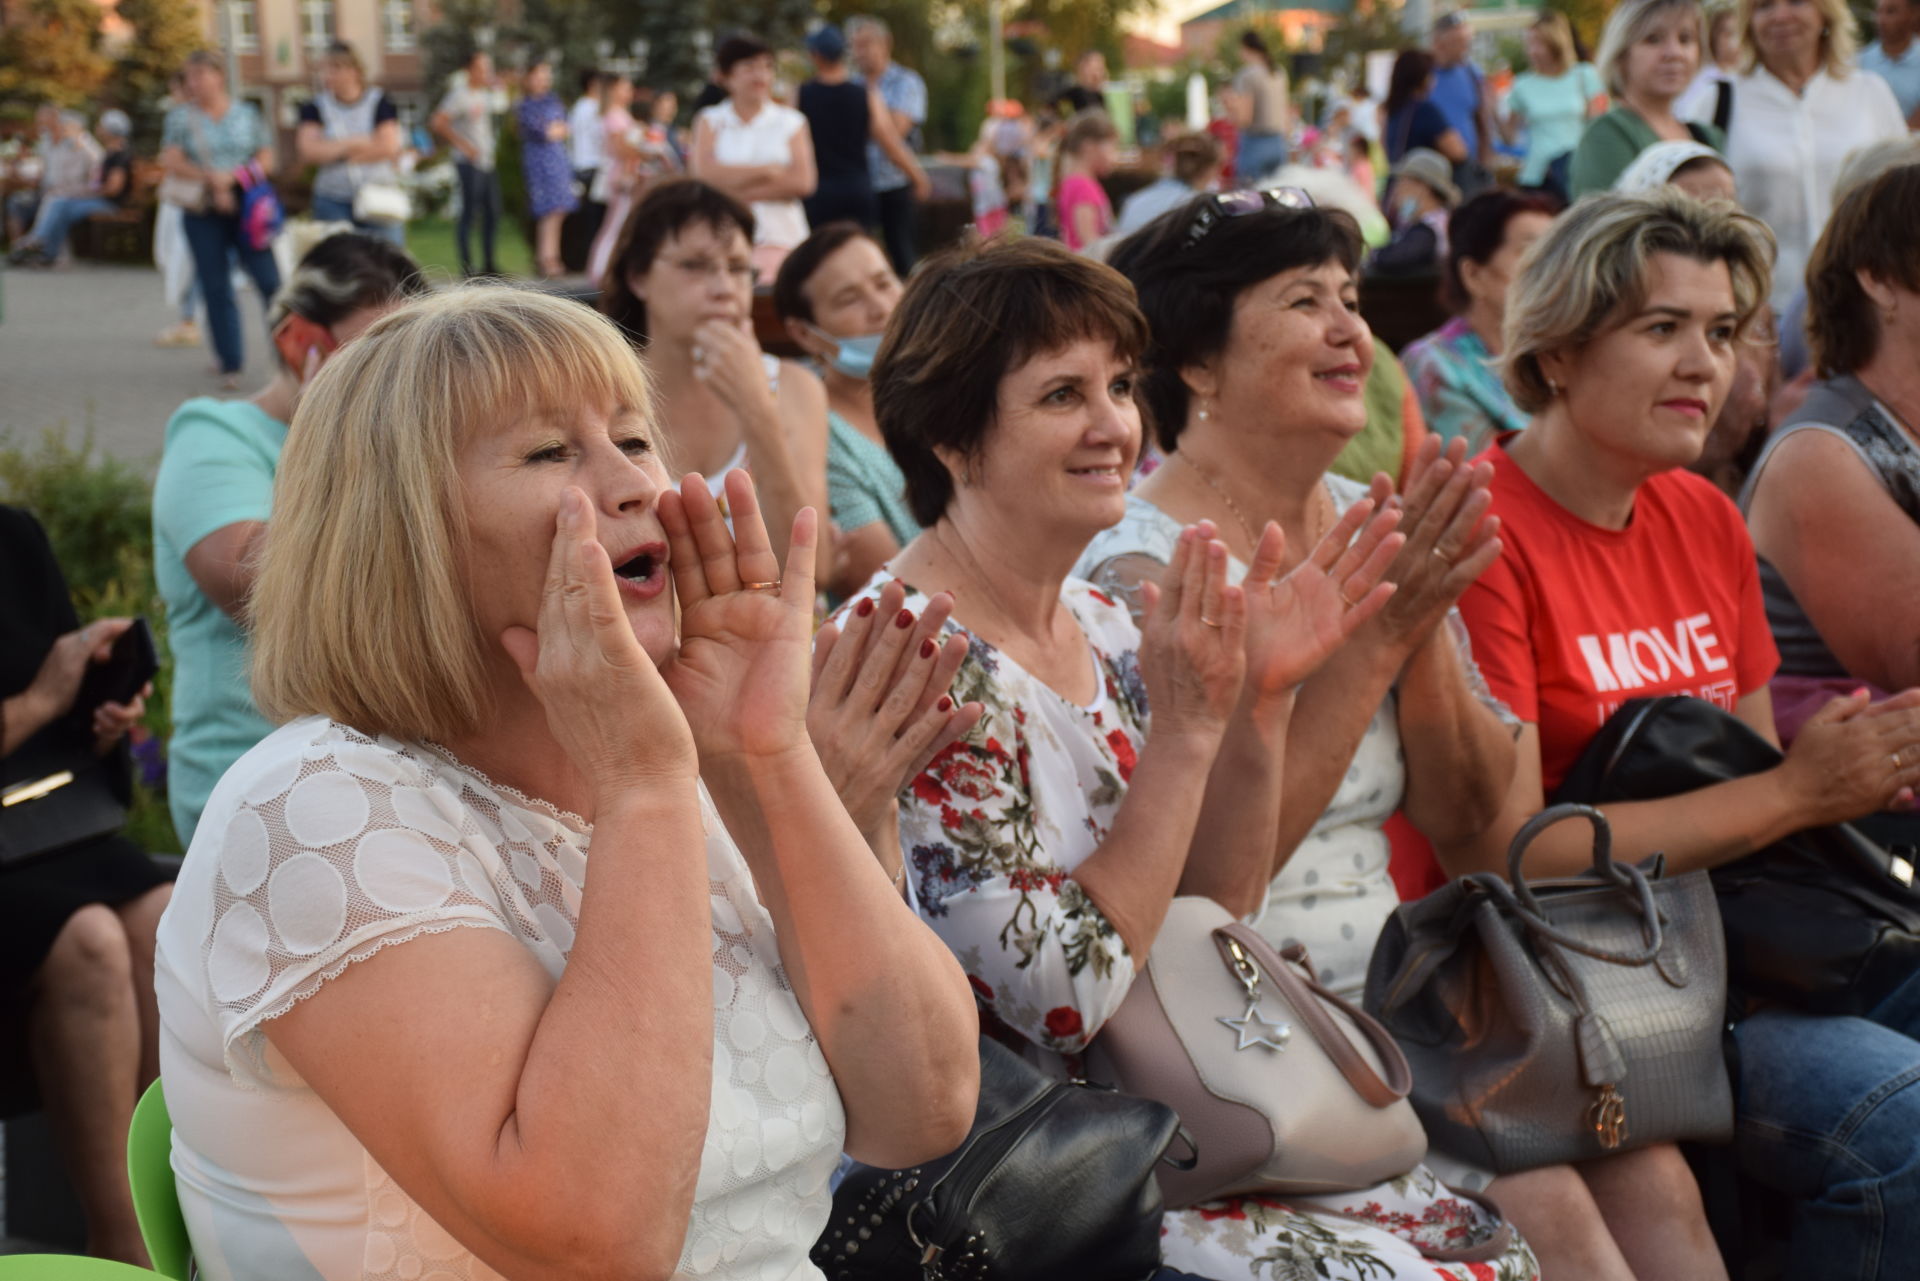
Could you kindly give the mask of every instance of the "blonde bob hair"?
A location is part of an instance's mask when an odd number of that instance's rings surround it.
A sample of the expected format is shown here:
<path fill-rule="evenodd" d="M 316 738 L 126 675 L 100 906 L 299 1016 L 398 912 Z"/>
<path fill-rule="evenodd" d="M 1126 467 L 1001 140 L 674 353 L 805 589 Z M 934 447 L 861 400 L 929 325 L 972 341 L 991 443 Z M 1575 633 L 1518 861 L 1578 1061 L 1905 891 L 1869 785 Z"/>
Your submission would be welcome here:
<path fill-rule="evenodd" d="M 1626 62 L 1632 47 L 1642 39 L 1653 24 L 1671 11 L 1679 10 L 1690 16 L 1695 26 L 1696 42 L 1703 60 L 1711 56 L 1706 47 L 1706 28 L 1704 15 L 1698 0 L 1621 0 L 1608 18 L 1596 56 L 1596 61 L 1610 92 L 1617 97 L 1626 92 L 1624 75 Z"/>
<path fill-rule="evenodd" d="M 1570 23 L 1565 14 L 1552 10 L 1542 10 L 1530 26 L 1539 35 L 1542 41 L 1553 53 L 1559 73 L 1565 73 L 1577 65 L 1576 48 Z"/>
<path fill-rule="evenodd" d="M 1826 23 L 1820 38 L 1823 68 L 1835 79 L 1845 79 L 1853 73 L 1858 44 L 1853 17 L 1845 0 L 1812 0 Z M 1740 68 L 1742 72 L 1752 72 L 1760 61 L 1752 27 L 1758 0 L 1738 0 L 1738 21 L 1741 38 Z"/>
<path fill-rule="evenodd" d="M 1726 202 L 1701 202 L 1670 186 L 1643 193 L 1600 193 L 1585 198 L 1559 217 L 1523 258 L 1508 297 L 1503 328 L 1504 384 L 1518 407 L 1531 414 L 1544 410 L 1554 397 L 1539 357 L 1583 346 L 1621 318 L 1635 314 L 1644 302 L 1651 259 L 1659 253 L 1674 254 L 1703 263 L 1726 262 L 1731 276 L 1739 329 L 1743 334 L 1768 297 L 1775 240 L 1764 223 Z"/>
<path fill-rule="evenodd" d="M 637 355 L 613 323 L 577 302 L 519 288 L 473 285 L 429 296 L 386 315 L 328 362 L 300 397 L 277 474 L 274 512 L 250 606 L 253 623 L 252 692 L 263 713 L 278 722 L 318 713 L 365 733 L 412 741 L 455 738 L 476 726 L 487 691 L 482 655 L 495 641 L 478 633 L 468 587 L 466 505 L 456 465 L 466 437 L 484 425 L 530 417 L 573 416 L 585 405 L 652 416 L 650 385 Z"/>

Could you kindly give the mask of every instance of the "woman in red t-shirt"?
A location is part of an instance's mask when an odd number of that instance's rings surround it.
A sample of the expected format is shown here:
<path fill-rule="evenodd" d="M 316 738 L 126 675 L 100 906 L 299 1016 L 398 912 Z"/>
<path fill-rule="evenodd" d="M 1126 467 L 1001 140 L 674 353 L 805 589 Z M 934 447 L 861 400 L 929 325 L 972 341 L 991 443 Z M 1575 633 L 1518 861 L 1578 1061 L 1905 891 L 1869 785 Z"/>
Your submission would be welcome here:
<path fill-rule="evenodd" d="M 1515 780 L 1499 821 L 1451 860 L 1504 870 L 1506 845 L 1527 817 L 1539 811 L 1601 725 L 1624 700 L 1678 692 L 1713 700 L 1771 739 L 1774 729 L 1766 683 L 1779 662 L 1764 616 L 1752 544 L 1733 505 L 1708 482 L 1681 469 L 1697 457 L 1734 377 L 1737 338 L 1767 297 L 1771 243 L 1762 225 L 1746 215 L 1667 191 L 1640 196 L 1599 196 L 1577 205 L 1535 246 L 1510 296 L 1506 322 L 1507 387 L 1534 422 L 1486 451 L 1505 552 L 1459 602 L 1488 685 L 1522 720 Z M 1876 1278 L 1911 1274 L 1920 1234 L 1920 987 L 1920 980 L 1864 1019 L 1817 1017 L 1768 1008 L 1741 1020 L 1736 1153 L 1745 1173 L 1796 1199 L 1788 1276 Z M 1661 849 L 1674 872 L 1724 864 L 1806 827 L 1854 819 L 1909 799 L 1920 780 L 1920 691 L 1868 708 L 1865 698 L 1837 700 L 1811 720 L 1779 768 L 1667 799 L 1606 805 L 1617 854 L 1635 860 Z M 1611 1221 L 1641 1223 L 1699 1205 L 1690 1179 L 1646 1180 L 1632 1162 L 1645 1153 L 1595 1162 L 1581 1172 Z M 1591 862 L 1591 839 L 1563 824 L 1530 847 L 1530 874 L 1575 875 Z M 1643 1258 L 1621 1234 L 1636 1276 L 1725 1276 L 1721 1268 L 1659 1250 L 1672 1236 L 1641 1235 Z"/>

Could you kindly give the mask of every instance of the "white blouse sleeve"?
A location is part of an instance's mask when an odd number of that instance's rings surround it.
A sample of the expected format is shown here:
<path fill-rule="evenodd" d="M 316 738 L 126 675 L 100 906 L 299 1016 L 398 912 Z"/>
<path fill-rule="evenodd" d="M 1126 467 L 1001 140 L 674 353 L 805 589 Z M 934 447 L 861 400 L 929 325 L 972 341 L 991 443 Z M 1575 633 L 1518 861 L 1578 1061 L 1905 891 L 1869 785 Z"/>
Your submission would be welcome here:
<path fill-rule="evenodd" d="M 278 753 L 258 749 L 235 768 L 247 774 L 228 780 L 226 814 L 207 816 L 224 827 L 195 845 L 194 855 L 215 858 L 212 923 L 201 945 L 205 976 L 229 1071 L 239 1080 L 268 1077 L 261 1024 L 285 1012 L 349 966 L 384 947 L 466 925 L 512 932 L 492 878 L 501 858 L 450 785 L 419 754 L 336 727 L 319 740 L 292 740 Z"/>

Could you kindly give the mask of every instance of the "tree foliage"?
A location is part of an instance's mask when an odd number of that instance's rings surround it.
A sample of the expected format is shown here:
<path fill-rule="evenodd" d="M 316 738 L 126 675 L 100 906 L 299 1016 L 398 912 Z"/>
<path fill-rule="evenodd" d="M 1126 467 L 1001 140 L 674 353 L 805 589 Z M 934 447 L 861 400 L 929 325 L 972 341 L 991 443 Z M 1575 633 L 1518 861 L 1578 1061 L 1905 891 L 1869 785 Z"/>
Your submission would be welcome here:
<path fill-rule="evenodd" d="M 147 144 L 157 136 L 160 115 L 159 106 L 166 93 L 170 78 L 189 54 L 203 43 L 199 11 L 193 0 L 118 0 L 117 14 L 130 28 L 130 39 L 114 65 L 108 87 L 112 97 L 132 117 L 136 139 Z"/>
<path fill-rule="evenodd" d="M 112 66 L 101 48 L 102 11 L 93 0 L 25 0 L 13 22 L 0 31 L 0 104 L 31 108 L 45 102 L 76 108 L 88 104 L 107 78 Z"/>

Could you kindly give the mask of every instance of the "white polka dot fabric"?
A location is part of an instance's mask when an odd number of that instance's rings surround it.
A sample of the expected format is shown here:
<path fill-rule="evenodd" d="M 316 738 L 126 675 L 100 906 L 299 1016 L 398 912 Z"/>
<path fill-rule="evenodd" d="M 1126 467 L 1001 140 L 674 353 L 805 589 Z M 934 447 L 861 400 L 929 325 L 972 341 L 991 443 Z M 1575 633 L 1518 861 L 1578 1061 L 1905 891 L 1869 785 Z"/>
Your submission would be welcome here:
<path fill-rule="evenodd" d="M 234 766 L 211 798 L 161 930 L 157 977 L 162 1017 L 162 1068 L 175 1128 L 174 1166 L 203 1274 L 212 1280 L 266 1276 L 381 1281 L 491 1281 L 496 1275 L 422 1212 L 274 1051 L 260 1028 L 356 961 L 424 934 L 471 926 L 507 932 L 557 978 L 571 948 L 587 874 L 590 826 L 491 782 L 436 748 L 371 738 L 316 717 L 281 728 Z M 781 969 L 771 921 L 755 895 L 749 872 L 702 790 L 711 894 L 715 1033 L 710 1120 L 678 1276 L 777 1281 L 818 1276 L 804 1256 L 829 1214 L 828 1182 L 842 1144 L 845 1116 L 827 1064 Z"/>

